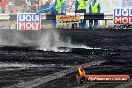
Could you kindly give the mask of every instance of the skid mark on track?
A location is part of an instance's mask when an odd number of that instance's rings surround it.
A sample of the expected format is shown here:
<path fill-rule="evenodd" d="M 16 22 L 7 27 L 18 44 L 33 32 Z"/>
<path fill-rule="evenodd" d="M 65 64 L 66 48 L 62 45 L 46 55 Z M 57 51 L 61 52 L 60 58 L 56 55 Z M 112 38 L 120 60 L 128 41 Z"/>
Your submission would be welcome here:
<path fill-rule="evenodd" d="M 14 85 L 8 86 L 10 87 L 4 87 L 7 88 L 30 88 L 37 87 L 38 86 L 46 83 L 56 79 L 59 78 L 60 78 L 66 75 L 74 72 L 76 67 L 76 66 L 70 68 L 69 69 L 58 72 L 44 77 L 33 80 L 34 81 L 19 83 Z M 83 64 L 84 67 L 87 67 L 95 65 L 100 65 L 102 63 L 106 61 L 91 61 L 93 62 L 89 62 L 88 64 Z"/>
<path fill-rule="evenodd" d="M 85 85 L 81 86 L 73 87 L 74 88 L 89 88 L 89 85 Z"/>
<path fill-rule="evenodd" d="M 130 83 L 126 84 L 127 83 L 123 84 L 122 84 L 114 88 L 132 88 L 132 80 Z"/>

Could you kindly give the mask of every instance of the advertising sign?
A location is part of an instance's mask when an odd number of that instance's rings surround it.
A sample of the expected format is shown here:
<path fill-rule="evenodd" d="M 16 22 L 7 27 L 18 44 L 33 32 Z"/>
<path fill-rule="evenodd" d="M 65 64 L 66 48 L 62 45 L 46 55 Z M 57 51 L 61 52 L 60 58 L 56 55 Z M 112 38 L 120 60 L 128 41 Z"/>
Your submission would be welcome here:
<path fill-rule="evenodd" d="M 58 26 L 56 27 L 61 28 L 73 28 L 73 27 L 77 28 L 77 23 L 81 22 L 80 21 L 80 15 L 59 15 L 57 16 L 56 17 L 56 21 L 59 23 L 57 24 Z M 75 23 L 75 27 L 74 25 Z"/>
<path fill-rule="evenodd" d="M 63 15 L 59 16 L 60 15 L 56 16 L 56 20 L 60 22 L 76 22 L 80 21 L 80 15 Z"/>
<path fill-rule="evenodd" d="M 41 28 L 41 15 L 40 14 L 30 13 L 26 14 L 28 13 L 23 13 L 21 14 L 17 14 L 17 29 L 20 30 L 40 30 Z"/>
<path fill-rule="evenodd" d="M 122 29 L 131 29 L 132 27 L 132 8 L 115 8 L 114 11 L 114 26 L 117 26 L 121 28 Z"/>
<path fill-rule="evenodd" d="M 114 11 L 114 24 L 117 25 L 127 25 L 125 24 L 129 25 L 132 25 L 132 7 L 131 9 L 129 8 L 130 9 L 124 8 L 115 8 Z"/>

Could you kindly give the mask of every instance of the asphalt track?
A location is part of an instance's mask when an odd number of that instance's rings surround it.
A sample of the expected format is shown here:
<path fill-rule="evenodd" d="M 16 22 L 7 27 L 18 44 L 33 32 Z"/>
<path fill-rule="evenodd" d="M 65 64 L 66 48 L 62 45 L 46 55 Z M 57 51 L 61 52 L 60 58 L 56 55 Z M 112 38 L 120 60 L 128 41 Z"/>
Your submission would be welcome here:
<path fill-rule="evenodd" d="M 67 37 L 71 40 L 72 44 L 80 45 L 82 44 L 94 48 L 92 49 L 88 49 L 79 47 L 77 48 L 69 48 L 72 50 L 69 52 L 61 52 L 45 51 L 37 49 L 37 46 L 34 46 L 36 41 L 34 40 L 37 39 L 40 34 L 44 32 L 45 31 L 36 32 L 32 31 L 20 32 L 25 34 L 27 36 L 31 38 L 29 39 L 34 41 L 32 42 L 27 43 L 27 41 L 23 43 L 18 43 L 18 41 L 16 46 L 8 45 L 2 43 L 0 50 L 0 88 L 132 88 L 132 84 L 131 82 L 127 84 L 103 84 L 105 83 L 95 84 L 91 83 L 82 85 L 78 84 L 77 83 L 75 75 L 75 67 L 81 64 L 83 64 L 87 66 L 86 71 L 87 69 L 87 74 L 128 74 L 132 77 L 132 52 L 132 31 L 130 30 L 107 30 L 102 29 L 98 30 L 59 30 L 59 33 L 62 39 L 63 40 L 67 40 Z M 16 32 L 12 32 L 12 30 L 3 30 L 3 32 L 1 32 L 2 36 L 0 37 L 5 38 L 6 35 L 9 36 L 10 41 L 12 41 L 11 37 L 14 33 L 18 33 L 18 31 Z M 32 34 L 36 36 L 38 36 L 32 38 Z M 60 47 L 64 49 L 68 47 Z M 33 45 L 30 44 L 33 43 Z"/>

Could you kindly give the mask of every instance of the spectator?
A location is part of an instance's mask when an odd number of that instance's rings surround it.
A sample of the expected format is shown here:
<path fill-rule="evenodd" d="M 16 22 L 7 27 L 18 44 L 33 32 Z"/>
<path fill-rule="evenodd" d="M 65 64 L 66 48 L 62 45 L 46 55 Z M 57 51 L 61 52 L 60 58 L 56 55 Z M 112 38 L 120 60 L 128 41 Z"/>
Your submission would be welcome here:
<path fill-rule="evenodd" d="M 41 5 L 40 2 L 43 2 L 40 0 L 34 0 L 31 4 L 31 12 L 36 13 Z"/>
<path fill-rule="evenodd" d="M 2 13 L 5 13 L 5 10 L 7 5 L 7 1 L 5 0 L 1 0 Z"/>
<path fill-rule="evenodd" d="M 24 1 L 22 11 L 24 13 L 31 13 L 32 10 L 31 1 L 26 1 L 28 0 Z"/>
<path fill-rule="evenodd" d="M 61 9 L 61 13 L 64 13 L 65 7 L 65 3 L 64 5 L 65 1 L 66 0 L 51 0 L 52 2 L 50 6 L 46 8 L 44 8 L 38 9 L 40 10 L 36 13 L 44 13 L 50 11 L 52 11 L 53 14 L 58 14 L 60 9 Z M 56 20 L 53 20 L 52 26 L 54 27 L 52 28 L 56 28 Z"/>
<path fill-rule="evenodd" d="M 73 1 L 75 2 L 75 13 L 86 13 L 86 1 L 88 0 L 77 0 Z M 79 27 L 82 29 L 84 29 L 86 25 L 86 20 L 84 19 L 85 20 L 80 20 L 81 22 L 80 21 Z"/>
<path fill-rule="evenodd" d="M 94 1 L 90 3 L 89 9 L 89 13 L 92 14 L 96 14 L 100 13 L 100 8 L 101 10 L 99 2 L 96 0 L 94 0 Z M 93 29 L 97 28 L 98 24 L 98 20 L 89 20 L 89 25 L 91 30 L 93 27 Z"/>
<path fill-rule="evenodd" d="M 36 2 L 33 2 L 31 6 L 31 12 L 36 13 L 37 11 L 38 4 L 37 6 Z"/>
<path fill-rule="evenodd" d="M 8 5 L 8 9 L 10 13 L 14 13 L 16 11 L 12 8 L 14 7 L 14 3 L 13 0 L 9 0 Z"/>

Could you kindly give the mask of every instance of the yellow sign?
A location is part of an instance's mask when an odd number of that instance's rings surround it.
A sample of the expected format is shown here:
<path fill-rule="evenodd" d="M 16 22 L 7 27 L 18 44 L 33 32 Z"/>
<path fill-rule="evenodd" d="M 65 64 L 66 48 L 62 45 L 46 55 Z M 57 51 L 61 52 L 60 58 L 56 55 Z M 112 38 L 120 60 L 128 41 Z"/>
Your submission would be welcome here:
<path fill-rule="evenodd" d="M 62 15 L 60 16 L 56 16 L 56 21 L 63 22 L 78 22 L 80 19 L 80 15 Z"/>

